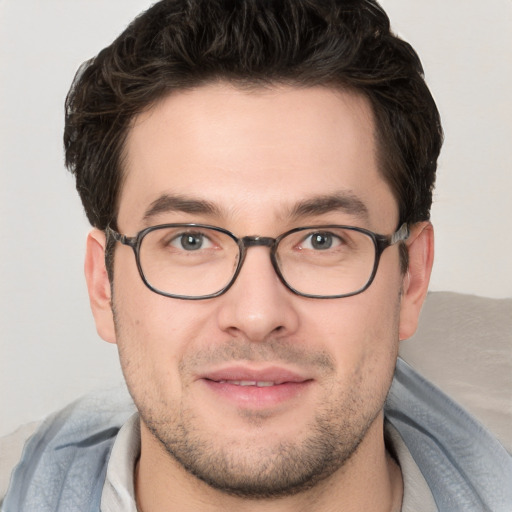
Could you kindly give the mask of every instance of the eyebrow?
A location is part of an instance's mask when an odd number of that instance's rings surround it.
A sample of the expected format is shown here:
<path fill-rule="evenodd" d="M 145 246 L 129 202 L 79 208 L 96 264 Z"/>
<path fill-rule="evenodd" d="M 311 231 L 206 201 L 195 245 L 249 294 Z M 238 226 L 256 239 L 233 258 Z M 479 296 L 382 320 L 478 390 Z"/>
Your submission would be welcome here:
<path fill-rule="evenodd" d="M 317 196 L 298 202 L 288 211 L 287 216 L 293 219 L 299 219 L 305 217 L 324 214 L 337 211 L 365 219 L 369 216 L 368 209 L 361 199 L 350 192 L 339 192 L 337 193 Z M 222 217 L 222 212 L 220 208 L 210 201 L 179 195 L 163 194 L 151 203 L 143 216 L 143 220 L 147 222 L 157 215 L 172 212 L 176 212 L 214 216 Z"/>
<path fill-rule="evenodd" d="M 152 202 L 144 214 L 143 220 L 147 221 L 160 214 L 171 212 L 177 212 L 208 215 L 219 215 L 220 212 L 218 207 L 214 204 L 205 200 L 191 198 L 179 195 L 162 194 L 162 195 Z"/>
<path fill-rule="evenodd" d="M 311 198 L 297 203 L 291 210 L 290 215 L 293 218 L 298 218 L 324 214 L 336 211 L 359 217 L 363 219 L 367 219 L 369 215 L 368 208 L 360 198 L 350 192 L 339 192 L 333 194 L 323 195 Z"/>

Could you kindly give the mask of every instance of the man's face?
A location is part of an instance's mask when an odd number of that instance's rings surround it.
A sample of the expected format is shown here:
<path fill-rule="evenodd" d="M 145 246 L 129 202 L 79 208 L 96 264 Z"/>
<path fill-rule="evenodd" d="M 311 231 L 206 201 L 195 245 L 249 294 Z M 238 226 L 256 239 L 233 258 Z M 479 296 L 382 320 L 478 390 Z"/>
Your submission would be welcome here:
<path fill-rule="evenodd" d="M 396 245 L 384 251 L 375 280 L 368 290 L 353 297 L 323 300 L 298 297 L 283 286 L 272 268 L 268 247 L 250 247 L 241 272 L 233 286 L 221 297 L 196 301 L 167 298 L 148 290 L 139 276 L 131 248 L 118 244 L 115 253 L 113 292 L 115 336 L 125 377 L 142 418 L 142 450 L 171 453 L 170 464 L 186 469 L 214 487 L 244 496 L 283 495 L 308 486 L 340 469 L 346 461 L 382 437 L 382 406 L 392 378 L 397 353 L 402 279 Z M 389 235 L 398 227 L 398 208 L 391 191 L 378 172 L 373 119 L 367 101 L 355 95 L 325 88 L 278 88 L 244 91 L 219 83 L 172 94 L 135 119 L 126 142 L 125 177 L 119 202 L 118 231 L 131 236 L 148 226 L 166 223 L 202 223 L 225 228 L 239 237 L 257 235 L 273 237 L 298 226 L 334 224 L 352 225 Z M 337 201 L 325 202 L 330 196 L 360 201 L 364 208 L 341 208 Z M 190 199 L 188 208 L 175 204 L 174 197 Z M 297 205 L 314 205 L 297 213 Z"/>

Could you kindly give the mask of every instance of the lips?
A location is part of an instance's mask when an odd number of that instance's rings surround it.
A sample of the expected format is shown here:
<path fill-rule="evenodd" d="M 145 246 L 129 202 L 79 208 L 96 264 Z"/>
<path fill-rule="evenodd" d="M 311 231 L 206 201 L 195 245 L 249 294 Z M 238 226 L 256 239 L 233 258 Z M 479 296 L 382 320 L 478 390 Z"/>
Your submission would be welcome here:
<path fill-rule="evenodd" d="M 230 402 L 238 407 L 259 409 L 273 407 L 287 402 L 291 402 L 308 389 L 313 379 L 285 368 L 275 367 L 256 369 L 241 367 L 228 367 L 208 372 L 200 377 L 200 381 L 204 383 L 209 391 L 217 399 Z"/>

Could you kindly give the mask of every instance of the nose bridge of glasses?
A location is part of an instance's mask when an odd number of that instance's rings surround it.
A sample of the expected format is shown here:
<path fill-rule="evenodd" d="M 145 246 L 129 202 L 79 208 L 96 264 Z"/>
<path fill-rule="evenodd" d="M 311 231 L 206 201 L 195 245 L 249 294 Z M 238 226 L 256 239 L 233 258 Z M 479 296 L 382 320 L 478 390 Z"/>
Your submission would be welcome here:
<path fill-rule="evenodd" d="M 270 248 L 270 261 L 274 270 L 281 281 L 283 281 L 274 252 L 276 250 L 278 239 L 270 237 L 256 236 L 246 236 L 239 239 L 239 246 L 241 250 L 241 257 L 231 284 L 235 281 L 239 274 L 245 261 L 247 254 L 246 250 L 251 247 L 256 247 L 258 246 Z M 289 286 L 285 283 L 286 286 Z"/>
<path fill-rule="evenodd" d="M 253 236 L 244 236 L 241 240 L 244 247 L 246 248 L 258 246 L 273 247 L 277 239 L 269 237 Z"/>

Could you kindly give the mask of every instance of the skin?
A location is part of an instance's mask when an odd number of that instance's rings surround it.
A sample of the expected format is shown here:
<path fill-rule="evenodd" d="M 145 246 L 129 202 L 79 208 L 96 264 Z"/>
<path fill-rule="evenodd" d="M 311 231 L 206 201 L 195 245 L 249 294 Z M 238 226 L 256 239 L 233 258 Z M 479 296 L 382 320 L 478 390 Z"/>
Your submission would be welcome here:
<path fill-rule="evenodd" d="M 392 377 L 400 340 L 412 336 L 428 285 L 433 255 L 432 226 L 426 222 L 413 226 L 409 241 L 410 269 L 405 276 L 400 273 L 398 246 L 384 250 L 375 280 L 367 291 L 349 298 L 323 300 L 300 297 L 285 289 L 271 266 L 267 247 L 251 247 L 239 277 L 230 290 L 220 297 L 199 301 L 172 299 L 155 294 L 142 283 L 131 248 L 117 244 L 112 289 L 104 265 L 105 235 L 94 229 L 88 238 L 85 268 L 91 303 L 99 335 L 118 346 L 123 372 L 141 415 L 141 455 L 135 474 L 137 499 L 140 510 L 265 511 L 400 510 L 402 482 L 399 468 L 386 452 L 383 435 L 383 405 Z M 274 236 L 298 226 L 318 224 L 349 224 L 390 235 L 398 226 L 398 205 L 390 189 L 379 174 L 372 113 L 366 100 L 354 94 L 320 87 L 303 89 L 288 87 L 244 91 L 221 82 L 166 97 L 134 120 L 126 144 L 125 175 L 119 203 L 118 231 L 131 236 L 147 226 L 170 222 L 201 222 L 223 227 L 240 237 L 248 235 Z M 241 397 L 239 386 L 221 393 L 216 385 L 210 386 L 203 376 L 235 366 L 249 372 L 269 370 L 288 371 L 306 381 L 288 396 L 276 398 L 275 389 L 259 395 L 250 391 Z M 297 203 L 335 193 L 360 200 L 367 212 L 324 209 L 298 216 L 290 215 Z M 215 211 L 189 212 L 172 209 L 146 215 L 155 201 L 167 193 L 215 204 Z"/>

